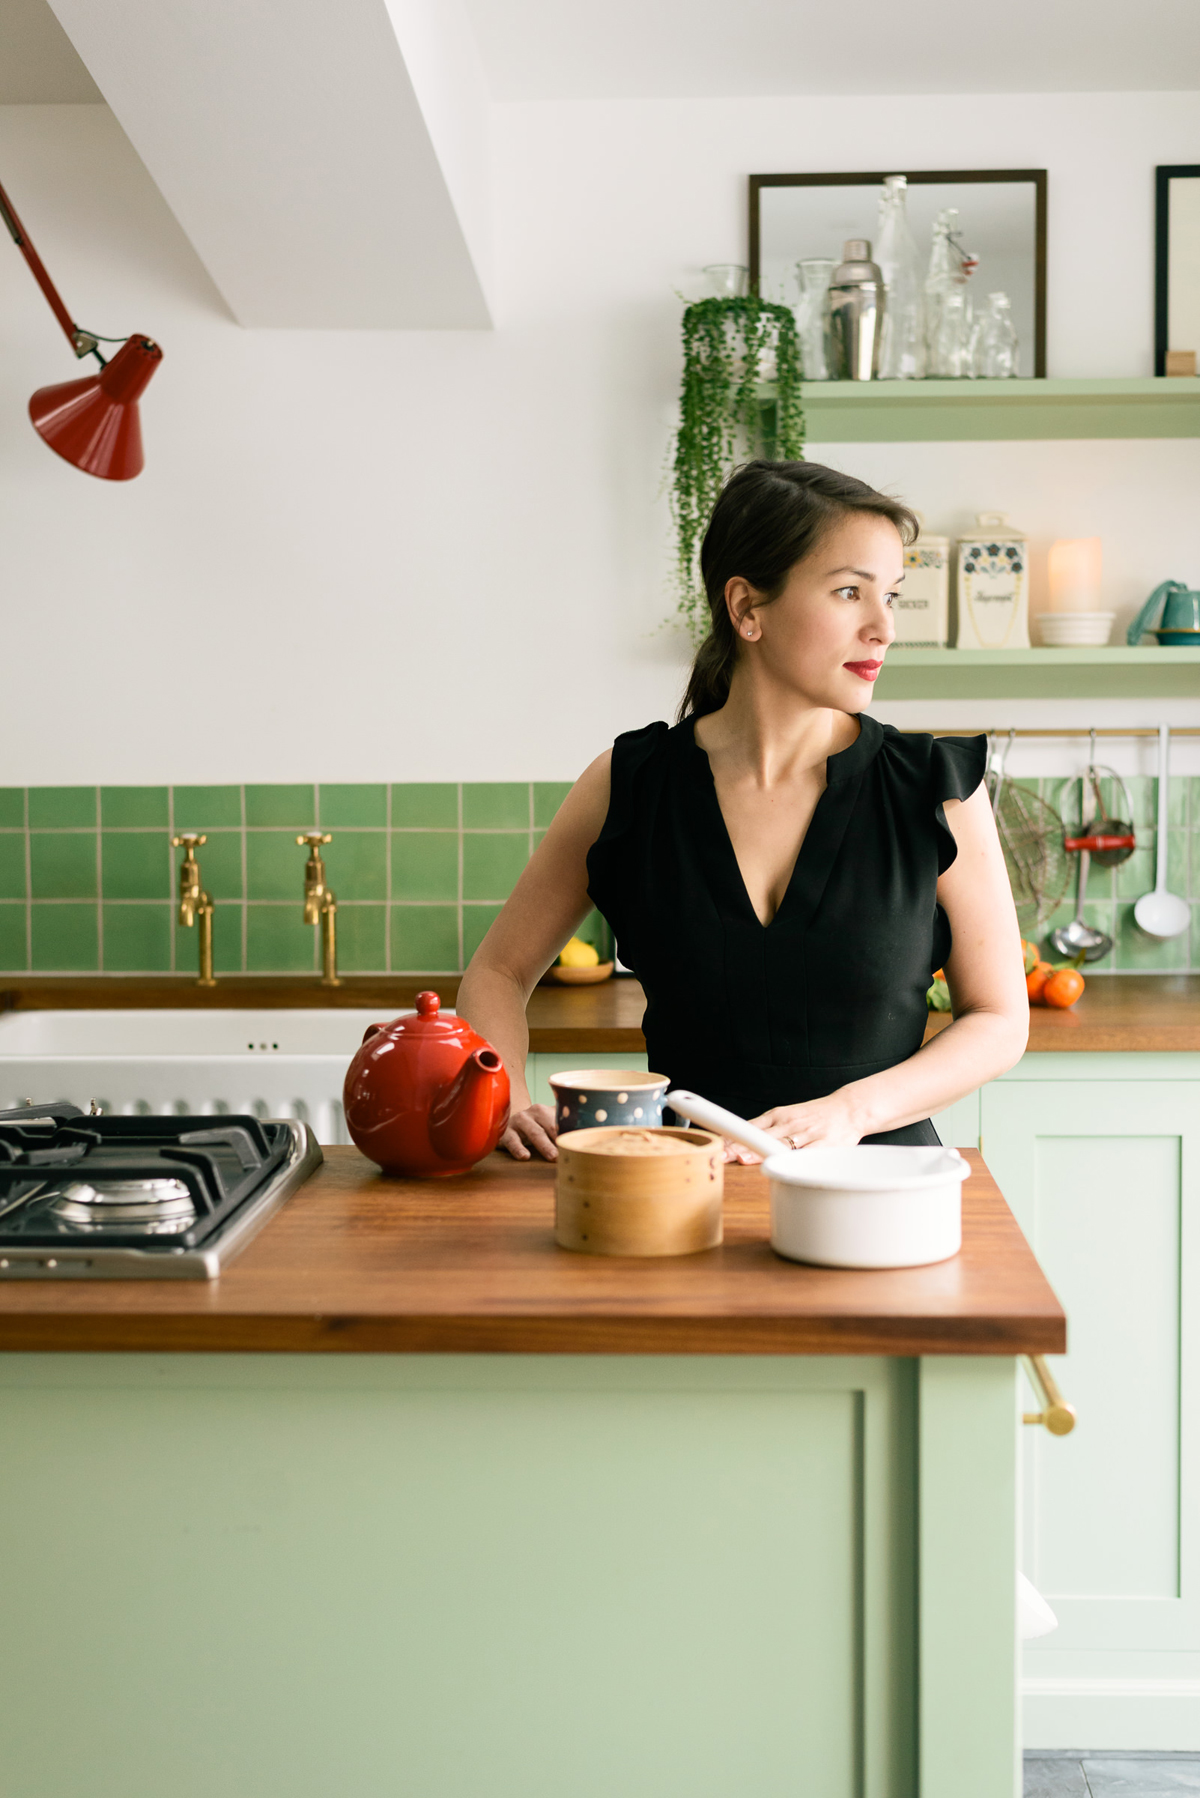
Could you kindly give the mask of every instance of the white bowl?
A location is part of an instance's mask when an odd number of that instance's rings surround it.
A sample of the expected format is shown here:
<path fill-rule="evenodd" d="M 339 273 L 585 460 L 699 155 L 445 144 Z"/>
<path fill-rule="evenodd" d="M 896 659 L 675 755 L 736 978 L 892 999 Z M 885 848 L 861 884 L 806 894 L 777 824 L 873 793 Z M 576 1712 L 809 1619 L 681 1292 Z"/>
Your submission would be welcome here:
<path fill-rule="evenodd" d="M 846 1148 L 805 1148 L 772 1156 L 763 1168 L 770 1181 L 771 1244 L 785 1258 L 823 1266 L 864 1269 L 896 1268 L 925 1265 L 951 1258 L 961 1248 L 961 1188 L 970 1166 L 956 1150 L 943 1147 L 862 1145 Z"/>
<path fill-rule="evenodd" d="M 1042 643 L 1046 646 L 1103 646 L 1108 643 L 1115 614 L 1110 612 L 1062 612 L 1040 614 L 1038 618 Z"/>

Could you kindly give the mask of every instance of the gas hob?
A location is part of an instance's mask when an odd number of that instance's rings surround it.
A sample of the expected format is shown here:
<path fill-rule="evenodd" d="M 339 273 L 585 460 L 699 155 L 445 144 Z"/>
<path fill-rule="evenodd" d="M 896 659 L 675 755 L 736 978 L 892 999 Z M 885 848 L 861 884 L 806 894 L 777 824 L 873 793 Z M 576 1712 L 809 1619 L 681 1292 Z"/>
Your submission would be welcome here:
<path fill-rule="evenodd" d="M 0 1278 L 214 1278 L 322 1161 L 322 1152 L 307 1127 L 291 1120 L 263 1121 L 254 1116 L 180 1117 L 87 1115 L 66 1101 L 0 1113 Z"/>

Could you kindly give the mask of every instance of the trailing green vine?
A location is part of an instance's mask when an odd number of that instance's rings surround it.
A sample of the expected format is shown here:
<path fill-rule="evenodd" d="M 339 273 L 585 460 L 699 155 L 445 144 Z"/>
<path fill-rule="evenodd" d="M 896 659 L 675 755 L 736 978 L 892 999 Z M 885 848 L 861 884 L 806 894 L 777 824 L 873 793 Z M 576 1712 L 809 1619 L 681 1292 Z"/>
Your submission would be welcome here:
<path fill-rule="evenodd" d="M 708 298 L 686 306 L 682 319 L 684 363 L 670 497 L 676 537 L 675 582 L 678 614 L 695 644 L 703 640 L 709 629 L 709 610 L 699 570 L 700 545 L 719 491 L 738 461 L 765 454 L 792 461 L 803 457 L 804 428 L 800 394 L 800 355 L 794 318 L 790 308 L 752 296 Z M 764 404 L 761 393 L 763 361 L 773 352 L 775 367 L 775 397 Z"/>

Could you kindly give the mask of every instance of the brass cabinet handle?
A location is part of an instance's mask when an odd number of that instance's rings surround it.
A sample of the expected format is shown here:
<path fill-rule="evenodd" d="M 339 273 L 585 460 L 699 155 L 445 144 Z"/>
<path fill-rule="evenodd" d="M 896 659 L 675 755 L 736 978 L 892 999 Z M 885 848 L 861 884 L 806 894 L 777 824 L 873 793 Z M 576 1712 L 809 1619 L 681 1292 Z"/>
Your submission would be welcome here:
<path fill-rule="evenodd" d="M 1065 1401 L 1042 1355 L 1022 1357 L 1029 1377 L 1042 1403 L 1041 1411 L 1023 1413 L 1022 1422 L 1028 1425 L 1043 1425 L 1052 1435 L 1064 1436 L 1074 1429 L 1077 1419 L 1075 1408 Z"/>

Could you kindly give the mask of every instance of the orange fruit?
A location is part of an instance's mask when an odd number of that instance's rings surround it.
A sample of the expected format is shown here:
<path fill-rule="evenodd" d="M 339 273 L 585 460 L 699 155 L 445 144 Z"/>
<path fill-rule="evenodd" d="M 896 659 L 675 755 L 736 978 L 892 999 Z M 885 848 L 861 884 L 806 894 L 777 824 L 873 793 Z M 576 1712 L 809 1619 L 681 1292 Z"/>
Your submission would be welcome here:
<path fill-rule="evenodd" d="M 1052 972 L 1044 985 L 1042 992 L 1042 1002 L 1056 1008 L 1067 1008 L 1074 1004 L 1085 989 L 1084 976 L 1075 968 L 1062 968 Z"/>
<path fill-rule="evenodd" d="M 1049 963 L 1039 960 L 1025 978 L 1028 996 L 1031 1003 L 1044 1003 L 1044 990 L 1053 971 Z"/>

